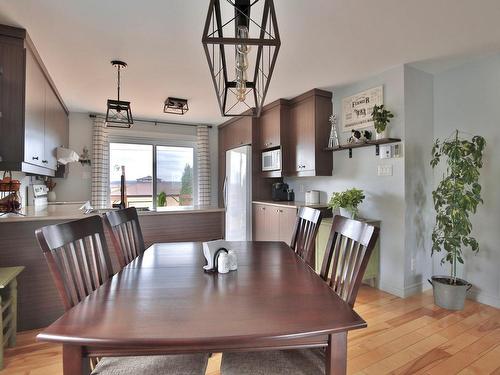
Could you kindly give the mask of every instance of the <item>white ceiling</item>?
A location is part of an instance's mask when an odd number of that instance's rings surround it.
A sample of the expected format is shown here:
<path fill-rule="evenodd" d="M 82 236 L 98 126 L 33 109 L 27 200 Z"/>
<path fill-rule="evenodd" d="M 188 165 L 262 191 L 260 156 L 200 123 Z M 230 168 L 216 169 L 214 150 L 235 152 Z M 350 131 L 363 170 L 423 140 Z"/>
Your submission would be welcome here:
<path fill-rule="evenodd" d="M 0 0 L 0 22 L 27 29 L 70 111 L 103 113 L 107 97 L 114 97 L 116 74 L 109 61 L 118 57 L 130 64 L 123 74 L 123 99 L 132 101 L 132 109 L 135 117 L 171 121 L 218 124 L 222 122 L 201 42 L 201 36 L 209 0 L 83 0 Z M 282 97 L 292 97 L 314 87 L 325 88 L 349 83 L 403 63 L 453 56 L 481 54 L 500 50 L 500 0 L 275 0 L 276 9 L 282 42 L 282 46 L 266 102 Z M 168 96 L 189 98 L 190 111 L 183 117 L 163 114 L 163 101 Z"/>

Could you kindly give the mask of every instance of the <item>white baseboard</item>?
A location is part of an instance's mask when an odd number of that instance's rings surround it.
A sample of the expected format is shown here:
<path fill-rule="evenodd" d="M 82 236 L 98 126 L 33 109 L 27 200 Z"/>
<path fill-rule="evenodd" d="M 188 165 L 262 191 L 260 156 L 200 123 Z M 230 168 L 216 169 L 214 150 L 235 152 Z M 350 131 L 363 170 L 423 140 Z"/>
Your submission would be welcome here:
<path fill-rule="evenodd" d="M 379 289 L 383 291 L 401 298 L 404 298 L 404 290 L 397 288 L 392 285 L 387 284 L 380 282 L 379 285 Z"/>
<path fill-rule="evenodd" d="M 496 308 L 500 308 L 500 298 L 496 296 L 492 296 L 487 294 L 476 291 L 470 291 L 468 294 L 468 298 L 469 298 L 480 303 L 492 306 Z"/>
<path fill-rule="evenodd" d="M 379 288 L 381 290 L 401 298 L 406 298 L 411 296 L 425 291 L 430 289 L 432 287 L 429 285 L 427 285 L 427 282 L 421 282 L 406 287 L 403 289 L 394 287 L 393 285 L 383 284 L 385 283 L 380 283 Z"/>
<path fill-rule="evenodd" d="M 408 286 L 403 289 L 397 288 L 392 285 L 381 283 L 379 285 L 379 289 L 383 291 L 401 298 L 406 298 L 416 294 L 421 293 L 432 288 L 425 280 L 424 282 L 415 284 Z M 477 302 L 491 306 L 496 308 L 500 308 L 500 299 L 498 296 L 494 296 L 479 292 L 480 291 L 470 291 L 468 294 L 468 298 Z"/>

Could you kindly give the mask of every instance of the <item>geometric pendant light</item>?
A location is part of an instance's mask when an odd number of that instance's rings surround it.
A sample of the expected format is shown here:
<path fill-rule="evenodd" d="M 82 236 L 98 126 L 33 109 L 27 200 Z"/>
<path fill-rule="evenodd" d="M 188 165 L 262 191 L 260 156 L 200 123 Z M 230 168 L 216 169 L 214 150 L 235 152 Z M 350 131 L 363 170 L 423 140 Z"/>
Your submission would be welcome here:
<path fill-rule="evenodd" d="M 127 65 L 124 61 L 114 60 L 110 62 L 113 66 L 117 67 L 117 100 L 111 99 L 107 99 L 106 125 L 107 127 L 122 128 L 130 128 L 133 123 L 133 118 L 132 116 L 130 102 L 120 100 L 120 72 L 121 68 L 125 68 Z"/>
<path fill-rule="evenodd" d="M 210 0 L 209 8 L 202 37 L 202 41 L 221 114 L 225 116 L 248 116 L 259 117 L 264 103 L 274 69 L 278 53 L 281 43 L 273 0 Z"/>

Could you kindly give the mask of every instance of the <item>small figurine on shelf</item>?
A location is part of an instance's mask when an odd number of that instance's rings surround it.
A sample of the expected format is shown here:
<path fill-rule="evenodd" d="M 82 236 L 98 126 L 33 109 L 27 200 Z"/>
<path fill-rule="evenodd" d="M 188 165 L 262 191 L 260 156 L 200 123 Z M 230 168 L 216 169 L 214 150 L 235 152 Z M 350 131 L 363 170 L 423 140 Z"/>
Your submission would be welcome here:
<path fill-rule="evenodd" d="M 330 134 L 328 145 L 329 148 L 339 147 L 340 143 L 337 130 L 337 114 L 333 114 L 329 117 L 329 121 L 331 125 L 331 129 Z"/>
<path fill-rule="evenodd" d="M 361 130 L 363 131 L 357 130 L 352 130 L 352 136 L 348 138 L 348 142 L 349 144 L 356 143 L 364 143 L 367 141 L 371 140 L 372 134 L 370 131 L 366 130 Z"/>

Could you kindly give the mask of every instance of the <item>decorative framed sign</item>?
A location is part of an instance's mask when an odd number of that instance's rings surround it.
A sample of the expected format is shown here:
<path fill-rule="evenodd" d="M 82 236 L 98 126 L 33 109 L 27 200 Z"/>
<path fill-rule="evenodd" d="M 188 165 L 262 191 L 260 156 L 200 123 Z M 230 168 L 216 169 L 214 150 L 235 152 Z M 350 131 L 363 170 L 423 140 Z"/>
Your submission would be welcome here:
<path fill-rule="evenodd" d="M 348 131 L 370 127 L 374 126 L 371 115 L 374 105 L 383 105 L 383 86 L 378 86 L 348 97 L 342 99 L 342 131 L 346 132 Z"/>

